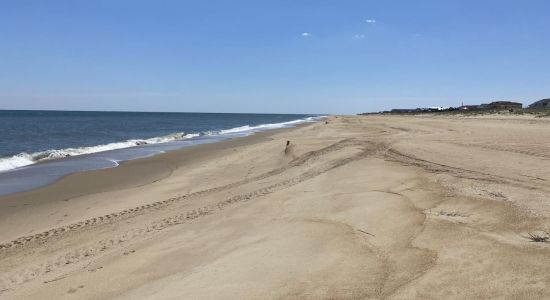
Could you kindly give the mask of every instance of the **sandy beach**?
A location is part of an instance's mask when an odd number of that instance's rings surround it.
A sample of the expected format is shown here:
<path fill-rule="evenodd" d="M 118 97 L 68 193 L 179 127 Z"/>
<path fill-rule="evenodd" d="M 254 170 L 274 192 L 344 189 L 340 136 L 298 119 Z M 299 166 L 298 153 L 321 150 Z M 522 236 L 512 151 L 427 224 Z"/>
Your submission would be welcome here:
<path fill-rule="evenodd" d="M 538 299 L 550 299 L 550 243 L 532 241 L 530 236 L 545 236 L 550 230 L 550 119 L 527 116 L 472 116 L 333 116 L 325 121 L 212 144 L 195 146 L 147 158 L 125 162 L 119 167 L 70 175 L 47 187 L 0 198 L 0 299 Z"/>

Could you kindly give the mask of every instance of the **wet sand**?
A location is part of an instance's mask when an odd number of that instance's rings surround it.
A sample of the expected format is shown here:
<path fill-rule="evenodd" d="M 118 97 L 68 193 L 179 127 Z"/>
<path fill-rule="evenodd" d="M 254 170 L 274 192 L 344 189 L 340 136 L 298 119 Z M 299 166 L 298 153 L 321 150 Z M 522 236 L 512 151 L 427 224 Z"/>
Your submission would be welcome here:
<path fill-rule="evenodd" d="M 506 117 L 362 116 L 358 117 L 330 117 L 328 124 L 318 123 L 265 133 L 215 144 L 197 146 L 149 158 L 127 162 L 117 168 L 74 174 L 44 188 L 0 198 L 0 299 L 411 299 L 543 299 L 550 298 L 550 245 L 529 240 L 529 234 L 544 236 L 550 225 L 550 119 L 528 117 Z"/>

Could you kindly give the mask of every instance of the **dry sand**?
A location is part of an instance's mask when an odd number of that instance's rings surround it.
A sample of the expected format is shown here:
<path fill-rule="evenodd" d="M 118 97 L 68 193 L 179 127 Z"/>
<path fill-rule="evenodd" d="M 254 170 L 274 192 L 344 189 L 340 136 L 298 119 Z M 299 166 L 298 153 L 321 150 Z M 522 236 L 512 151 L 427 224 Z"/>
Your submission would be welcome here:
<path fill-rule="evenodd" d="M 0 299 L 487 299 L 550 299 L 550 246 L 530 241 L 527 234 L 550 230 L 550 120 L 530 117 L 439 117 L 367 116 L 362 117 L 332 117 L 327 124 L 319 123 L 266 133 L 211 145 L 204 145 L 125 163 L 113 169 L 73 174 L 50 186 L 0 199 Z M 291 141 L 290 148 L 284 150 L 287 139 Z"/>

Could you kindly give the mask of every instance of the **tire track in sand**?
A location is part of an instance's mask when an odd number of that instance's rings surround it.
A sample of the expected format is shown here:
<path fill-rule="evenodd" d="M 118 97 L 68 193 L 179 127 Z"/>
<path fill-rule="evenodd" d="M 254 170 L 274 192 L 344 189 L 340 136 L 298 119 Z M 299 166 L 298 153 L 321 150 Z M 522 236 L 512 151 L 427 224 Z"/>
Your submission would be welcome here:
<path fill-rule="evenodd" d="M 50 230 L 31 235 L 23 236 L 8 242 L 0 244 L 0 251 L 11 248 L 22 246 L 30 242 L 38 240 L 44 240 L 67 232 L 76 230 L 91 226 L 118 221 L 117 219 L 125 219 L 150 210 L 163 208 L 184 200 L 189 200 L 241 186 L 251 182 L 263 180 L 280 174 L 294 167 L 297 167 L 329 153 L 343 149 L 343 148 L 361 144 L 354 140 L 346 139 L 320 149 L 308 152 L 294 159 L 287 165 L 256 176 L 225 185 L 188 194 L 172 197 L 168 199 L 154 202 L 112 213 L 87 219 L 76 223 L 50 229 Z"/>
<path fill-rule="evenodd" d="M 384 146 L 350 140 L 344 140 L 321 149 L 309 152 L 291 161 L 287 166 L 273 170 L 250 179 L 207 190 L 197 192 L 192 194 L 144 205 L 121 212 L 95 218 L 48 231 L 48 234 L 42 233 L 37 236 L 44 238 L 65 234 L 89 227 L 96 226 L 110 222 L 114 222 L 113 218 L 124 216 L 134 215 L 145 210 L 158 208 L 162 205 L 166 206 L 177 201 L 204 196 L 211 193 L 242 185 L 246 183 L 271 177 L 282 173 L 289 169 L 303 165 L 327 154 L 349 147 L 358 147 L 360 151 L 350 156 L 335 159 L 313 166 L 302 173 L 293 177 L 250 192 L 233 196 L 218 202 L 180 213 L 175 214 L 147 224 L 140 224 L 140 226 L 80 248 L 69 251 L 37 266 L 16 270 L 0 281 L 0 295 L 2 290 L 8 290 L 14 287 L 68 266 L 76 267 L 82 263 L 90 260 L 100 254 L 105 254 L 111 249 L 137 238 L 143 238 L 170 227 L 183 224 L 238 204 L 250 201 L 263 196 L 288 188 L 354 161 L 362 159 L 381 150 Z M 28 237 L 24 237 L 17 240 L 8 248 L 21 247 L 34 240 Z"/>

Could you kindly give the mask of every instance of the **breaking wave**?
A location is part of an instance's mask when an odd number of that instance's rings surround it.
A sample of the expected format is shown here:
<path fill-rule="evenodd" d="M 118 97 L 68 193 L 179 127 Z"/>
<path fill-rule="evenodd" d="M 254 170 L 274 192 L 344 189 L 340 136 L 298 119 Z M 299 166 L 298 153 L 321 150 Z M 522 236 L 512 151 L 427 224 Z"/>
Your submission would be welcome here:
<path fill-rule="evenodd" d="M 38 162 L 69 157 L 106 151 L 128 148 L 143 145 L 164 143 L 172 141 L 182 140 L 192 138 L 198 136 L 199 134 L 174 133 L 169 135 L 147 139 L 133 139 L 121 142 L 118 142 L 101 145 L 85 147 L 49 150 L 32 153 L 21 153 L 11 157 L 4 158 L 0 158 L 0 172 L 9 170 L 30 165 Z"/>
<path fill-rule="evenodd" d="M 228 134 L 243 133 L 260 131 L 267 130 L 290 127 L 294 125 L 306 122 L 312 122 L 318 120 L 323 117 L 308 117 L 308 118 L 291 121 L 287 122 L 270 124 L 263 124 L 255 126 L 251 126 L 247 125 L 224 130 L 220 130 L 217 134 Z"/>

